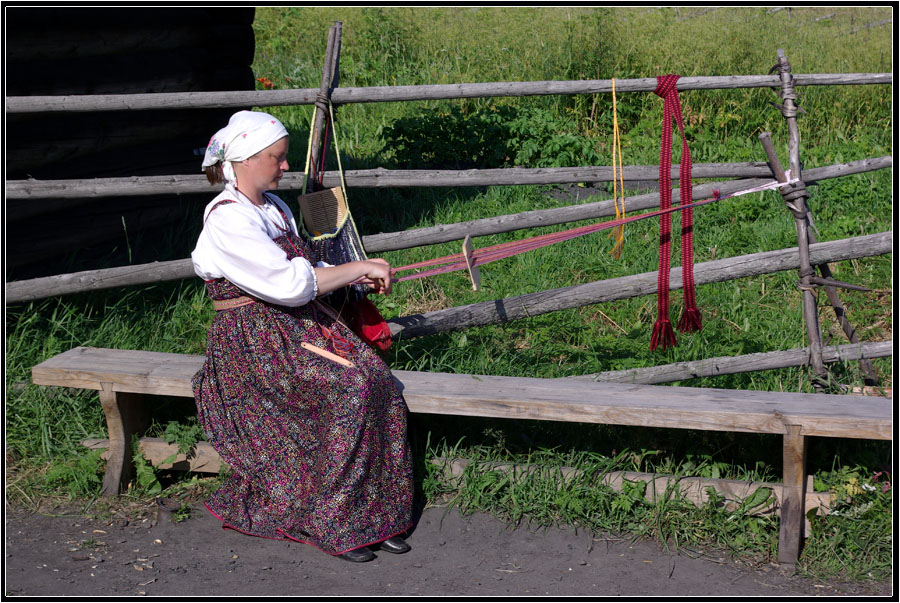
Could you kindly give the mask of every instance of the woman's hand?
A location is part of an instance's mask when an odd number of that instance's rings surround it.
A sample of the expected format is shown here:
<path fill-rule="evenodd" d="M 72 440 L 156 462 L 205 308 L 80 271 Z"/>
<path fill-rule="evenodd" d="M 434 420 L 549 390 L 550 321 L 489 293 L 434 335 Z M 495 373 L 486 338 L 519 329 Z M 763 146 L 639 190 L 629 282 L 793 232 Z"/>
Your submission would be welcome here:
<path fill-rule="evenodd" d="M 342 287 L 353 284 L 363 284 L 372 287 L 374 292 L 387 295 L 391 293 L 393 278 L 389 263 L 381 258 L 362 261 L 349 262 L 338 266 L 315 268 L 319 296 L 328 294 Z"/>
<path fill-rule="evenodd" d="M 380 293 L 385 295 L 389 295 L 392 289 L 393 275 L 390 269 L 388 262 L 379 258 L 369 260 L 361 263 L 374 264 L 364 276 L 351 284 L 362 284 L 370 286 L 375 293 Z"/>

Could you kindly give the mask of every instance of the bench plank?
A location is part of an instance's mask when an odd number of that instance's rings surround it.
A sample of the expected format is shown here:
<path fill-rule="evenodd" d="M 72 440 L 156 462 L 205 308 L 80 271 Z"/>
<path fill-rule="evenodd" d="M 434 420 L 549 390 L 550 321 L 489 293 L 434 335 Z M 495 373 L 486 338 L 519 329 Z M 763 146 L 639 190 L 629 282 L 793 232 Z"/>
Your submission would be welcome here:
<path fill-rule="evenodd" d="M 781 504 L 782 519 L 779 536 L 779 563 L 795 565 L 803 535 L 807 436 L 843 437 L 888 440 L 892 438 L 892 399 L 851 397 L 838 395 L 695 388 L 589 381 L 398 371 L 393 373 L 411 412 L 519 419 L 531 419 L 706 430 L 769 433 L 783 435 L 783 494 Z M 78 347 L 32 367 L 32 379 L 35 384 L 98 390 L 106 415 L 109 435 L 107 472 L 102 492 L 106 495 L 116 495 L 132 473 L 128 447 L 132 435 L 141 432 L 143 400 L 147 395 L 172 395 L 192 398 L 191 378 L 205 361 L 203 356 L 141 351 Z"/>
<path fill-rule="evenodd" d="M 393 371 L 402 384 L 409 408 L 414 412 L 597 423 L 654 427 L 786 434 L 785 424 L 801 424 L 805 435 L 889 440 L 892 436 L 892 399 L 850 397 L 839 395 L 716 389 L 596 382 L 574 382 L 548 379 Z"/>
<path fill-rule="evenodd" d="M 85 347 L 77 347 L 44 361 L 32 368 L 32 379 L 35 384 L 99 390 L 104 382 L 113 383 L 115 392 L 125 392 L 193 397 L 190 381 L 192 376 L 199 370 L 206 358 L 201 355 L 194 355 Z"/>
<path fill-rule="evenodd" d="M 528 419 L 706 430 L 786 434 L 785 425 L 801 425 L 803 435 L 888 440 L 892 439 L 892 399 L 833 395 L 682 387 L 550 379 L 399 371 L 393 372 L 402 389 L 410 412 L 518 419 Z M 141 351 L 78 347 L 50 359 L 32 368 L 34 384 L 101 390 L 103 383 L 113 383 L 113 391 L 192 397 L 190 379 L 203 363 L 204 356 Z"/>

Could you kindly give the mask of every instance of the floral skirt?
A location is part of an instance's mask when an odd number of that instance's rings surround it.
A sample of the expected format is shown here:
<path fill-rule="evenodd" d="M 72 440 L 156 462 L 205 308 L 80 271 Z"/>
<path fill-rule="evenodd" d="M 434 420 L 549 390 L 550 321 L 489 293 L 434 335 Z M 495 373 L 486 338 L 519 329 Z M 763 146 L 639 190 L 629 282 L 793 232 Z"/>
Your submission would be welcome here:
<path fill-rule="evenodd" d="M 341 324 L 327 324 L 354 344 L 347 358 L 355 365 L 349 368 L 300 347 L 303 341 L 334 352 L 331 340 L 325 338 L 310 305 L 296 309 L 257 303 L 217 312 L 208 333 L 206 362 L 192 380 L 199 418 L 210 442 L 233 471 L 225 483 L 205 502 L 210 511 L 223 521 L 223 526 L 253 535 L 310 543 L 333 555 L 399 535 L 411 527 L 413 488 L 411 456 L 407 439 L 407 408 L 388 367 L 376 353 Z"/>

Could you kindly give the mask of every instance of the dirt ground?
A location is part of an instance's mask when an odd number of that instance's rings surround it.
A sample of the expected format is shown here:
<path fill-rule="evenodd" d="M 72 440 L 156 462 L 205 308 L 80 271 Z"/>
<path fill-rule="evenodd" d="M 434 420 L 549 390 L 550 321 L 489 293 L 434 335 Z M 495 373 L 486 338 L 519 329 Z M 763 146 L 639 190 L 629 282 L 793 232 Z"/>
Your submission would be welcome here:
<path fill-rule="evenodd" d="M 565 529 L 536 530 L 521 526 L 514 529 L 483 513 L 464 517 L 454 510 L 424 509 L 407 539 L 413 550 L 403 556 L 380 553 L 375 561 L 358 565 L 328 556 L 308 545 L 257 538 L 226 529 L 200 505 L 196 505 L 191 518 L 176 524 L 168 515 L 147 513 L 144 519 L 92 519 L 66 513 L 42 514 L 6 508 L 5 529 L 4 597 L 184 596 L 189 597 L 362 597 L 395 596 L 403 597 L 584 596 L 603 597 L 626 596 L 726 597 L 891 596 L 891 583 L 859 584 L 819 583 L 785 573 L 775 565 L 751 569 L 712 555 L 690 556 L 662 551 L 654 542 L 633 542 Z"/>

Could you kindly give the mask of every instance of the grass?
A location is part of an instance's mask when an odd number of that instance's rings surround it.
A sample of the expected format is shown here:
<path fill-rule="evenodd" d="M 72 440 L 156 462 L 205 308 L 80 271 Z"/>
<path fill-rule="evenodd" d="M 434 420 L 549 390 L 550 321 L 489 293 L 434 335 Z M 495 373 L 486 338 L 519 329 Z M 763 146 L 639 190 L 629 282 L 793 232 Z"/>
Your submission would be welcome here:
<path fill-rule="evenodd" d="M 889 17 L 888 8 L 808 7 L 768 15 L 766 7 L 722 8 L 701 14 L 702 8 L 267 7 L 257 9 L 255 73 L 279 87 L 318 87 L 328 26 L 342 20 L 341 86 L 648 77 L 670 72 L 689 75 L 765 74 L 783 47 L 795 73 L 891 72 L 893 55 L 889 27 L 852 34 L 851 29 Z M 623 469 L 684 475 L 777 481 L 780 474 L 780 439 L 769 436 L 413 415 L 411 424 L 420 493 L 427 501 L 489 511 L 515 521 L 545 525 L 558 522 L 659 540 L 686 551 L 718 546 L 751 563 L 773 559 L 778 527 L 770 518 L 726 511 L 716 500 L 700 509 L 673 495 L 651 504 L 643 500 L 640 483 L 618 494 L 589 480 L 598 473 Z M 6 409 L 7 497 L 33 506 L 47 496 L 72 497 L 95 509 L 102 462 L 78 442 L 106 433 L 102 412 L 93 394 L 29 385 L 29 367 L 76 344 L 201 354 L 212 311 L 199 282 L 185 281 L 53 299 L 6 307 Z M 679 336 L 679 346 L 659 353 L 647 350 L 656 309 L 653 297 L 623 300 L 493 325 L 396 342 L 388 359 L 393 368 L 521 376 L 557 377 L 804 346 L 805 335 L 795 274 L 782 273 L 701 286 L 696 293 L 704 318 L 703 332 Z M 609 94 L 350 105 L 339 108 L 344 168 L 485 167 L 609 164 L 612 120 Z M 809 576 L 885 580 L 891 576 L 892 488 L 883 489 L 894 458 L 889 443 L 827 440 L 813 442 L 808 463 L 819 489 L 835 489 L 845 498 L 839 513 L 815 520 L 800 561 Z M 483 266 L 482 291 L 473 292 L 462 272 L 398 284 L 392 298 L 375 300 L 386 317 L 399 316 L 657 270 L 656 224 L 647 220 L 627 226 L 623 257 L 611 258 L 612 240 L 601 233 Z M 892 153 L 892 94 L 887 86 L 799 87 L 803 161 L 809 168 Z M 348 197 L 362 234 L 393 231 L 565 205 L 540 186 L 451 189 L 352 189 Z M 787 131 L 770 89 L 684 92 L 681 97 L 694 162 L 763 161 L 757 134 L 769 130 L 785 164 Z M 794 223 L 778 195 L 769 191 L 730 200 L 695 211 L 695 257 L 700 261 L 796 246 Z M 810 203 L 822 241 L 892 230 L 892 175 L 884 170 L 810 185 Z M 834 277 L 873 288 L 873 293 L 841 291 L 850 318 L 863 341 L 892 340 L 892 256 L 833 264 Z M 618 115 L 626 164 L 657 164 L 662 104 L 653 94 L 619 94 Z M 790 368 L 684 381 L 683 385 L 779 391 L 812 391 L 807 370 Z M 130 232 L 128 253 L 134 262 L 187 257 L 200 226 L 196 214 L 164 242 L 163 258 L 151 238 Z M 215 480 L 151 472 L 129 492 L 129 500 L 151 500 L 157 483 L 181 499 L 214 486 Z M 310 107 L 272 108 L 292 132 L 291 164 L 299 170 L 309 127 Z M 190 433 L 191 403 L 172 400 L 162 405 L 153 434 Z M 384 254 L 396 266 L 459 251 L 455 243 Z M 473 461 L 462 479 L 450 479 L 425 459 L 460 456 Z M 478 464 L 478 460 L 542 466 L 521 482 Z M 573 224 L 477 238 L 478 247 L 577 226 Z M 844 338 L 822 296 L 820 318 L 826 337 L 840 344 Z M 833 367 L 836 378 L 847 386 L 863 383 L 856 364 Z M 892 361 L 875 360 L 883 385 L 892 387 Z M 584 479 L 559 482 L 558 467 L 581 468 Z M 681 311 L 681 292 L 672 293 L 673 318 Z M 672 265 L 681 264 L 676 242 Z"/>

